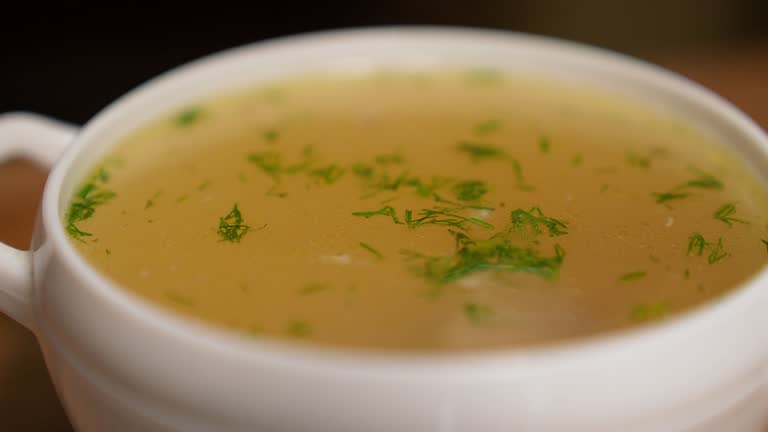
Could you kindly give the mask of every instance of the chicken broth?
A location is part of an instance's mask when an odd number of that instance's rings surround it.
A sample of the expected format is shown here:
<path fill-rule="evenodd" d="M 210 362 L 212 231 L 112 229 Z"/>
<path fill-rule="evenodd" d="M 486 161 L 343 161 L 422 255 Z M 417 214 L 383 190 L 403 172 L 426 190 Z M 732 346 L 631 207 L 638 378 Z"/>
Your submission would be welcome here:
<path fill-rule="evenodd" d="M 725 148 L 674 117 L 617 94 L 570 84 L 474 70 L 409 72 L 384 71 L 362 76 L 322 75 L 292 79 L 235 91 L 179 109 L 124 137 L 74 192 L 63 222 L 73 244 L 93 266 L 131 292 L 183 314 L 261 338 L 276 338 L 362 349 L 436 351 L 483 350 L 546 343 L 625 328 L 664 319 L 718 297 L 762 268 L 766 260 L 766 192 L 747 167 Z"/>

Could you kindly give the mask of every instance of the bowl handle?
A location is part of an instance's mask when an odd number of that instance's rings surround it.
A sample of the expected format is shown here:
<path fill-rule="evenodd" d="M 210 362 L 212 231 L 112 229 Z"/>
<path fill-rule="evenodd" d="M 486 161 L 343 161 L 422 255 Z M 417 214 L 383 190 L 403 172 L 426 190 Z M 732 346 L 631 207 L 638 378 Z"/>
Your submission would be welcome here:
<path fill-rule="evenodd" d="M 15 158 L 29 159 L 47 168 L 52 166 L 68 143 L 73 139 L 77 130 L 74 126 L 31 113 L 19 113 L 0 114 L 0 163 Z M 27 327 L 31 325 L 30 299 L 31 295 L 31 268 L 29 251 L 16 249 L 0 242 L 0 313 L 4 313 Z M 13 185 L 2 185 L 2 187 L 13 187 Z"/>

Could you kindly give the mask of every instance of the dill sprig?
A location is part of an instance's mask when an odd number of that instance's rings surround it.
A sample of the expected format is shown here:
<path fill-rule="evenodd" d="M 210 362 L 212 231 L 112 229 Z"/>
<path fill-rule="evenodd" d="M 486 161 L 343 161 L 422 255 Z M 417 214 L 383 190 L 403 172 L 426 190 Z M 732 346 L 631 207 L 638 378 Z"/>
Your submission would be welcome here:
<path fill-rule="evenodd" d="M 635 281 L 641 279 L 645 277 L 647 273 L 644 271 L 637 271 L 633 272 L 630 272 L 620 276 L 617 280 L 621 282 L 626 282 Z"/>
<path fill-rule="evenodd" d="M 656 203 L 665 204 L 670 201 L 686 198 L 690 195 L 689 189 L 698 189 L 719 190 L 724 187 L 723 182 L 712 175 L 693 169 L 692 170 L 697 176 L 677 186 L 668 192 L 660 193 L 651 193 L 656 199 Z"/>
<path fill-rule="evenodd" d="M 250 226 L 245 224 L 236 202 L 231 211 L 226 216 L 219 218 L 219 225 L 217 232 L 221 240 L 235 243 L 239 243 L 244 236 L 250 231 Z"/>
<path fill-rule="evenodd" d="M 535 237 L 542 233 L 542 226 L 546 229 L 549 236 L 553 237 L 568 234 L 567 225 L 562 221 L 551 217 L 545 216 L 542 210 L 537 205 L 527 211 L 520 208 L 513 210 L 510 214 L 511 225 L 510 229 L 526 237 Z"/>
<path fill-rule="evenodd" d="M 475 201 L 483 197 L 488 191 L 488 187 L 484 182 L 475 180 L 465 181 L 455 184 L 451 189 L 458 200 L 465 201 Z"/>
<path fill-rule="evenodd" d="M 472 141 L 462 141 L 457 145 L 457 149 L 462 152 L 468 154 L 471 158 L 475 162 L 487 159 L 500 158 L 506 157 L 504 150 L 496 146 L 488 144 Z"/>
<path fill-rule="evenodd" d="M 731 216 L 735 211 L 735 205 L 732 203 L 727 203 L 720 207 L 714 214 L 714 218 L 719 220 L 725 223 L 729 226 L 733 226 L 733 223 L 737 223 L 748 224 L 748 222 L 743 220 L 732 217 Z"/>
<path fill-rule="evenodd" d="M 359 245 L 361 247 L 379 259 L 383 259 L 383 254 L 368 244 L 364 242 L 360 242 Z"/>
<path fill-rule="evenodd" d="M 117 195 L 103 186 L 111 179 L 109 174 L 102 166 L 78 191 L 75 195 L 65 216 L 66 226 L 66 231 L 74 238 L 81 241 L 86 237 L 92 236 L 92 233 L 82 231 L 77 225 L 78 223 L 91 218 L 96 213 L 96 207 L 106 204 Z"/>
<path fill-rule="evenodd" d="M 465 316 L 472 324 L 477 325 L 486 324 L 494 318 L 495 312 L 491 306 L 472 302 L 468 302 L 463 305 L 463 311 Z"/>
<path fill-rule="evenodd" d="M 406 250 L 400 252 L 410 259 L 421 263 L 413 269 L 422 277 L 431 283 L 438 285 L 450 284 L 473 274 L 481 272 L 510 273 L 526 273 L 535 275 L 551 280 L 557 278 L 565 256 L 565 251 L 561 246 L 556 244 L 554 257 L 541 256 L 539 252 L 531 248 L 525 248 L 513 245 L 509 238 L 491 238 L 484 240 L 475 240 L 462 233 L 456 236 L 458 248 L 454 254 L 446 256 L 429 256 Z"/>
<path fill-rule="evenodd" d="M 702 256 L 706 251 L 710 251 L 707 257 L 707 262 L 710 264 L 714 264 L 725 258 L 729 255 L 724 249 L 722 238 L 718 238 L 717 242 L 709 242 L 699 233 L 694 233 L 689 237 L 689 241 L 687 251 L 687 255 L 691 255 Z"/>

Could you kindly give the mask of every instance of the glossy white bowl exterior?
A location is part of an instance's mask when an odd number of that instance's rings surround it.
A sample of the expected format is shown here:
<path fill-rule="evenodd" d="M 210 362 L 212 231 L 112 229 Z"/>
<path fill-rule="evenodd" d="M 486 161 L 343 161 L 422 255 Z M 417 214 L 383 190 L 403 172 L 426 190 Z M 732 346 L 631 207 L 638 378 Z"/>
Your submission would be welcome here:
<path fill-rule="evenodd" d="M 630 332 L 534 350 L 465 355 L 415 356 L 336 352 L 244 338 L 177 317 L 123 291 L 89 267 L 71 246 L 59 222 L 68 197 L 89 166 L 100 158 L 118 137 L 152 117 L 219 90 L 308 70 L 364 71 L 376 66 L 419 67 L 434 65 L 474 65 L 534 73 L 600 85 L 638 97 L 691 121 L 742 153 L 761 174 L 768 168 L 768 140 L 759 128 L 726 102 L 682 78 L 616 54 L 559 41 L 506 33 L 436 28 L 393 28 L 322 33 L 278 40 L 233 50 L 183 67 L 142 86 L 113 104 L 87 124 L 55 167 L 46 186 L 41 217 L 33 245 L 33 285 L 29 307 L 30 325 L 39 340 L 54 381 L 75 426 L 81 431 L 341 432 L 650 431 L 760 431 L 768 411 L 768 275 L 763 272 L 721 301 L 662 324 Z"/>

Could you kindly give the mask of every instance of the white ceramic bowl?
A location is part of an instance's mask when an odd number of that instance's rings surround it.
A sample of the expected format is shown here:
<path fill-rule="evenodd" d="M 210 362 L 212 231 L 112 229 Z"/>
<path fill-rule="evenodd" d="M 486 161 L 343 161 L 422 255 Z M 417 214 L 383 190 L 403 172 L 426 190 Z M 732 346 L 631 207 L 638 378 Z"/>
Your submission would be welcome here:
<path fill-rule="evenodd" d="M 768 165 L 768 139 L 753 122 L 721 98 L 679 76 L 624 56 L 563 41 L 499 32 L 443 28 L 380 28 L 321 33 L 275 40 L 228 51 L 182 67 L 139 87 L 111 105 L 80 130 L 26 113 L 0 116 L 0 159 L 22 154 L 50 164 L 66 145 L 48 180 L 31 252 L 14 250 L 0 243 L 0 310 L 29 327 L 38 337 L 55 385 L 77 430 L 89 432 L 164 431 L 364 432 L 625 431 L 759 431 L 768 413 L 768 273 L 762 271 L 728 297 L 661 324 L 623 333 L 537 349 L 475 354 L 391 355 L 333 351 L 244 338 L 173 315 L 126 292 L 90 267 L 71 246 L 60 221 L 74 186 L 119 137 L 158 114 L 222 89 L 309 70 L 366 70 L 380 65 L 411 68 L 441 65 L 473 65 L 534 74 L 601 86 L 648 102 L 689 121 L 733 148 L 763 177 Z"/>

